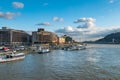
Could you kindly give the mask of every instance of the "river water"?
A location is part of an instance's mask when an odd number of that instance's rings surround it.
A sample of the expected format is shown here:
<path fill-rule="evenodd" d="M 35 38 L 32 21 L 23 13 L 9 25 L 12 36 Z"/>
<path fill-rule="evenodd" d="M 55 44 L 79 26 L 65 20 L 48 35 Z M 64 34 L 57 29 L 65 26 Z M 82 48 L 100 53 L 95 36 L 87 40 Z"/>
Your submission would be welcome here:
<path fill-rule="evenodd" d="M 27 54 L 25 59 L 24 60 L 11 62 L 5 63 L 0 63 L 0 80 L 120 80 L 120 45 L 87 45 L 89 46 L 88 49 L 84 50 L 76 51 L 71 51 L 55 50 L 50 53 L 42 54 Z"/>

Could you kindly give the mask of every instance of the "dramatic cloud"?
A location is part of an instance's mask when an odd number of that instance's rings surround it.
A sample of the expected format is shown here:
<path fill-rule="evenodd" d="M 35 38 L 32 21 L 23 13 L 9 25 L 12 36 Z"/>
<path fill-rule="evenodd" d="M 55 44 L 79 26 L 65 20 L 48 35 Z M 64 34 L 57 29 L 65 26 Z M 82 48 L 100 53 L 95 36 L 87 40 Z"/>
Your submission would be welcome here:
<path fill-rule="evenodd" d="M 52 25 L 48 22 L 43 22 L 36 25 L 43 26 L 50 26 Z"/>
<path fill-rule="evenodd" d="M 108 28 L 96 27 L 92 29 L 86 28 L 81 28 L 69 27 L 65 27 L 62 29 L 56 30 L 56 33 L 60 34 L 58 33 L 65 34 L 71 36 L 75 39 L 77 40 L 81 39 L 81 41 L 87 40 L 85 41 L 100 39 L 98 38 L 102 38 L 109 34 L 116 32 L 120 32 L 120 26 L 116 27 L 109 27 L 109 30 Z"/>
<path fill-rule="evenodd" d="M 64 21 L 63 20 L 63 18 L 55 17 L 53 17 L 53 21 L 60 22 Z"/>
<path fill-rule="evenodd" d="M 94 28 L 95 26 L 94 22 L 97 20 L 93 18 L 81 18 L 76 20 L 75 19 L 74 23 L 83 23 L 83 24 L 78 26 L 78 28 Z"/>
<path fill-rule="evenodd" d="M 95 27 L 95 24 L 92 22 L 87 22 L 81 25 L 77 26 L 77 28 L 91 28 L 91 29 Z"/>
<path fill-rule="evenodd" d="M 81 41 L 85 41 L 83 40 L 89 41 L 90 40 L 94 40 L 104 37 L 109 34 L 116 32 L 120 32 L 120 26 L 115 26 L 107 28 L 101 27 L 99 27 L 95 26 L 95 19 L 91 18 L 82 18 L 78 20 L 75 21 L 77 22 L 81 23 L 79 22 L 84 22 L 84 24 L 80 25 L 77 27 L 68 26 L 58 30 L 56 30 L 56 33 L 65 34 L 71 36 L 75 39 L 79 41 L 80 41 L 81 38 Z"/>
<path fill-rule="evenodd" d="M 15 13 L 9 12 L 3 13 L 5 12 L 0 12 L 0 18 L 8 19 L 12 19 L 16 16 L 19 16 L 21 14 L 19 13 Z"/>
<path fill-rule="evenodd" d="M 20 2 L 13 2 L 12 4 L 14 8 L 24 8 L 24 4 Z"/>

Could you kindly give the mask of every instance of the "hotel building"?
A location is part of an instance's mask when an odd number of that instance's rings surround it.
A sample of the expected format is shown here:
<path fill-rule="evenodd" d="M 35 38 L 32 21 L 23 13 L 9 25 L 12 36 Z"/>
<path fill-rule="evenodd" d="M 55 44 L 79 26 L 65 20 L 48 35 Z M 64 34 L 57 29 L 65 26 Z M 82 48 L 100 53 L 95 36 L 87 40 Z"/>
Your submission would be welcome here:
<path fill-rule="evenodd" d="M 25 45 L 30 43 L 30 35 L 29 34 L 22 30 L 18 30 L 12 29 L 6 27 L 2 27 L 2 29 L 0 29 L 0 45 L 22 45 L 20 44 Z"/>

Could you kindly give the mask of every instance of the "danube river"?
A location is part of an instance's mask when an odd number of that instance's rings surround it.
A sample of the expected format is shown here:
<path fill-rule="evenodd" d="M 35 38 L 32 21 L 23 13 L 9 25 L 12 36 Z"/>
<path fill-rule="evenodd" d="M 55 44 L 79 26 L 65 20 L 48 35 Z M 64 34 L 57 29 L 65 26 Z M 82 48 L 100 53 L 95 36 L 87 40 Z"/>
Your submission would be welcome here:
<path fill-rule="evenodd" d="M 71 51 L 55 50 L 50 53 L 44 54 L 27 54 L 25 59 L 24 60 L 11 62 L 5 63 L 0 63 L 0 80 L 120 80 L 120 45 L 88 45 L 88 49 L 84 50 L 76 51 Z"/>

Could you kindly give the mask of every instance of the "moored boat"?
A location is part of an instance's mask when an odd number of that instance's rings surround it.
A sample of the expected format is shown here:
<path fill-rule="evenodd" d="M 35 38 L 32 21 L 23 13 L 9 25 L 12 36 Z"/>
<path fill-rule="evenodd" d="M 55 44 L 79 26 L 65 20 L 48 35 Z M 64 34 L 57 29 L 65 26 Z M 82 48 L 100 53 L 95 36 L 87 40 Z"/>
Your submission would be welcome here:
<path fill-rule="evenodd" d="M 4 62 L 8 62 L 13 61 L 24 59 L 25 57 L 24 53 L 15 53 L 17 54 L 13 53 L 8 54 L 3 56 L 0 56 L 0 63 Z"/>
<path fill-rule="evenodd" d="M 76 44 L 78 45 L 71 45 L 64 48 L 64 50 L 69 51 L 79 50 L 83 50 L 86 49 L 86 45 Z"/>
<path fill-rule="evenodd" d="M 50 51 L 50 49 L 48 48 L 44 48 L 42 49 L 37 51 L 39 54 L 44 53 L 49 53 Z"/>
<path fill-rule="evenodd" d="M 40 54 L 44 53 L 48 53 L 52 51 L 51 50 L 49 44 L 39 44 L 41 45 L 36 45 L 36 48 L 34 50 L 35 52 Z"/>

